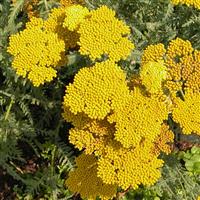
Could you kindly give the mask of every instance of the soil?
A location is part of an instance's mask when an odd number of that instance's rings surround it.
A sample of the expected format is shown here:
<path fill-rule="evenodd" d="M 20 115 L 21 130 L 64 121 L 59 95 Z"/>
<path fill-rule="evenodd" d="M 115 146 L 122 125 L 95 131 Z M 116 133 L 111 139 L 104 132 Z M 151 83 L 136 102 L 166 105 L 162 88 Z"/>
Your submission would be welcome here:
<path fill-rule="evenodd" d="M 0 200 L 12 200 L 16 199 L 16 195 L 13 190 L 14 187 L 17 183 L 17 181 L 16 181 L 10 176 L 6 173 L 6 171 L 1 168 L 0 169 Z"/>

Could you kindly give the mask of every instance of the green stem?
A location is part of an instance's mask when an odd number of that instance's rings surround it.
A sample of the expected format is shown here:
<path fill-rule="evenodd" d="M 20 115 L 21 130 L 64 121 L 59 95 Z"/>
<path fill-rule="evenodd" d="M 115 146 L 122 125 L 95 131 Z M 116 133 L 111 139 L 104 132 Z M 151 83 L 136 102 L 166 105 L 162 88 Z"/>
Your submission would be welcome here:
<path fill-rule="evenodd" d="M 181 91 L 180 89 L 180 93 L 183 99 L 184 100 L 185 100 L 185 96 L 182 89 Z"/>
<path fill-rule="evenodd" d="M 51 165 L 51 176 L 55 175 L 54 174 L 54 163 L 55 157 L 56 147 L 55 145 L 52 152 Z"/>
<path fill-rule="evenodd" d="M 51 164 L 51 170 L 50 168 L 51 172 L 51 177 L 53 180 L 53 177 L 55 172 L 54 168 L 55 170 L 54 166 L 55 158 L 56 151 L 56 147 L 55 145 L 52 151 Z M 52 199 L 54 200 L 57 198 L 55 197 L 54 196 L 54 192 L 52 192 Z"/>
<path fill-rule="evenodd" d="M 48 4 L 46 0 L 44 0 L 45 7 L 46 11 L 50 10 L 48 8 Z"/>
<path fill-rule="evenodd" d="M 4 120 L 6 121 L 8 119 L 12 106 L 14 102 L 14 99 L 12 97 L 11 100 L 5 115 Z"/>

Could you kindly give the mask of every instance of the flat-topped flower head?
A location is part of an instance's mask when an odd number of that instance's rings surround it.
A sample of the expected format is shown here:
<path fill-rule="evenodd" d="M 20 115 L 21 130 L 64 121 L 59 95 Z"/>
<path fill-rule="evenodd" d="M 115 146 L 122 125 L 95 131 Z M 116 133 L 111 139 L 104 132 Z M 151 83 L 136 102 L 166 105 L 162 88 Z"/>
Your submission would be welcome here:
<path fill-rule="evenodd" d="M 79 41 L 80 49 L 80 53 L 83 55 L 87 55 L 93 60 L 102 58 L 103 56 L 107 56 L 110 60 L 117 61 L 121 59 L 126 59 L 129 54 L 134 47 L 133 43 L 127 37 L 130 33 L 130 27 L 126 26 L 124 22 L 120 20 L 115 17 L 115 12 L 107 7 L 106 6 L 102 6 L 96 10 L 92 10 L 87 18 L 80 24 L 80 28 L 77 30 L 80 35 L 80 43 Z"/>
<path fill-rule="evenodd" d="M 32 18 L 32 21 L 27 24 L 27 28 L 20 32 L 14 35 L 11 35 L 8 49 L 7 50 L 13 57 L 12 67 L 15 69 L 17 74 L 23 77 L 27 77 L 32 82 L 34 86 L 38 87 L 40 85 L 50 81 L 57 76 L 56 73 L 57 73 L 55 68 L 58 64 L 61 59 L 62 52 L 64 52 L 64 42 L 57 37 L 57 34 L 50 32 L 45 31 L 42 26 L 43 24 L 41 19 Z"/>
<path fill-rule="evenodd" d="M 154 45 L 149 45 L 144 51 L 142 56 L 141 61 L 142 66 L 148 63 L 149 62 L 162 62 L 160 63 L 164 62 L 164 56 L 166 52 L 166 50 L 163 44 L 161 43 Z"/>
<path fill-rule="evenodd" d="M 63 104 L 65 107 L 69 107 L 70 111 L 75 114 L 83 112 L 88 115 L 91 119 L 103 119 L 113 110 L 117 108 L 122 106 L 126 101 L 126 97 L 129 93 L 129 89 L 126 83 L 126 75 L 120 67 L 114 63 L 110 61 L 98 63 L 97 62 L 94 66 L 86 68 L 82 68 L 75 76 L 73 84 L 69 84 L 66 89 L 66 93 Z"/>
<path fill-rule="evenodd" d="M 191 93 L 189 92 L 184 95 L 184 100 L 182 100 L 177 98 L 175 103 L 176 105 L 174 109 L 173 108 L 172 116 L 174 121 L 180 124 L 180 126 L 183 130 L 183 133 L 186 134 L 196 133 L 196 134 L 200 135 L 200 93 L 196 94 L 197 93 Z"/>
<path fill-rule="evenodd" d="M 117 187 L 116 185 L 106 184 L 102 181 L 102 179 L 97 176 L 97 160 L 94 155 L 90 155 L 82 154 L 80 156 L 76 158 L 76 162 L 77 168 L 76 168 L 72 171 L 69 173 L 69 177 L 66 182 L 66 184 L 69 189 L 70 190 L 75 193 L 80 193 L 80 194 L 83 199 L 86 198 L 89 200 L 96 200 L 97 197 L 99 197 L 103 200 L 107 200 L 111 199 L 115 196 L 117 191 Z"/>
<path fill-rule="evenodd" d="M 125 148 L 134 147 L 140 144 L 141 141 L 145 138 L 152 142 L 153 142 L 158 135 L 159 134 L 162 122 L 167 119 L 168 115 L 168 111 L 166 106 L 164 102 L 159 101 L 159 99 L 155 96 L 148 97 L 143 95 L 137 87 L 136 89 L 129 99 L 127 103 L 122 107 L 116 110 L 113 114 L 108 117 L 108 121 L 115 124 L 116 131 L 115 134 L 115 140 L 119 141 Z"/>
<path fill-rule="evenodd" d="M 156 158 L 158 157 L 150 152 L 151 148 L 151 143 L 143 144 L 139 145 L 135 148 L 126 148 L 114 144 L 112 145 L 105 146 L 105 150 L 106 154 L 104 156 L 100 157 L 97 164 L 98 164 L 97 172 L 98 176 L 102 179 L 104 183 L 109 184 L 116 184 L 120 187 L 125 190 L 131 187 L 137 189 L 141 184 L 148 186 L 152 185 L 160 178 L 161 174 L 159 168 L 163 166 L 163 161 Z"/>

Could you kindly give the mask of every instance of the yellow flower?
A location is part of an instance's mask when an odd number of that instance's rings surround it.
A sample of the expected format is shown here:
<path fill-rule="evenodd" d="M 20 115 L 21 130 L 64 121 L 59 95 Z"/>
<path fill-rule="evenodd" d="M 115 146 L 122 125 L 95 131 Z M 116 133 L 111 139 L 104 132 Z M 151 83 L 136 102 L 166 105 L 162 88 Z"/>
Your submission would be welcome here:
<path fill-rule="evenodd" d="M 188 40 L 185 41 L 179 38 L 176 38 L 170 42 L 166 51 L 163 45 L 160 44 L 156 45 L 150 45 L 144 52 L 142 59 L 142 67 L 146 63 L 153 61 L 159 62 L 162 61 L 167 69 L 167 77 L 166 81 L 164 85 L 173 95 L 182 90 L 184 91 L 191 91 L 196 93 L 200 92 L 200 51 L 194 50 L 191 44 Z"/>
<path fill-rule="evenodd" d="M 192 53 L 194 54 L 190 57 L 192 59 L 187 59 L 187 58 L 184 60 L 183 61 L 183 63 L 186 67 L 185 66 L 182 70 L 182 76 L 185 76 L 184 80 L 186 80 L 185 83 L 185 90 L 194 92 L 195 93 L 199 93 L 200 91 L 200 51 L 196 50 Z M 185 60 L 187 61 L 185 62 L 184 62 Z"/>
<path fill-rule="evenodd" d="M 105 61 L 107 62 L 97 63 L 93 67 L 83 68 L 76 74 L 73 84 L 69 84 L 66 89 L 66 94 L 64 98 L 64 103 L 62 104 L 66 107 L 69 107 L 70 111 L 75 114 L 80 113 L 84 113 L 88 115 L 92 119 L 103 119 L 113 110 L 119 107 L 121 107 L 126 100 L 126 96 L 129 94 L 129 90 L 125 80 L 126 77 L 124 72 L 117 65 L 110 61 Z"/>
<path fill-rule="evenodd" d="M 146 88 L 148 92 L 153 93 L 157 93 L 161 91 L 162 89 L 162 83 L 167 77 L 167 70 L 165 66 L 161 63 L 155 62 L 149 62 L 146 64 L 141 66 L 140 75 L 142 82 L 142 83 Z"/>
<path fill-rule="evenodd" d="M 80 49 L 80 53 L 83 55 L 87 55 L 93 60 L 102 58 L 107 56 L 110 60 L 117 61 L 121 59 L 126 59 L 129 54 L 134 47 L 132 43 L 127 37 L 128 34 L 130 34 L 130 30 L 128 26 L 124 25 L 126 24 L 115 17 L 115 12 L 111 10 L 106 6 L 102 6 L 96 10 L 91 11 L 89 15 L 85 20 L 80 23 L 80 28 L 77 30 L 80 35 L 80 43 L 79 41 Z"/>
<path fill-rule="evenodd" d="M 168 125 L 164 123 L 163 122 L 160 133 L 157 137 L 154 143 L 153 152 L 154 154 L 159 155 L 161 151 L 167 154 L 171 153 L 171 149 L 169 143 L 172 143 L 174 139 L 174 133 L 170 130 Z"/>
<path fill-rule="evenodd" d="M 177 98 L 175 104 L 176 102 L 176 106 L 173 110 L 172 115 L 174 121 L 178 123 L 179 123 L 183 130 L 183 133 L 186 134 L 196 133 L 196 134 L 200 135 L 200 93 L 197 94 L 193 93 L 186 93 L 184 97 L 184 101 L 180 99 Z"/>
<path fill-rule="evenodd" d="M 198 9 L 200 9 L 200 1 L 198 0 L 171 0 L 174 5 L 183 4 L 184 4 L 188 6 L 192 6 Z"/>
<path fill-rule="evenodd" d="M 29 22 L 26 29 L 16 34 L 11 36 L 10 39 L 9 46 L 7 50 L 9 53 L 13 55 L 14 59 L 11 66 L 15 69 L 17 74 L 23 77 L 28 77 L 33 84 L 33 85 L 37 87 L 42 84 L 46 82 L 50 82 L 53 78 L 57 76 L 55 68 L 58 64 L 61 59 L 61 55 L 64 50 L 64 42 L 59 39 L 56 34 L 46 31 L 42 29 L 42 23 L 41 19 L 35 20 L 37 19 L 33 19 L 33 21 Z"/>
<path fill-rule="evenodd" d="M 159 99 L 159 94 L 147 96 L 145 92 L 140 90 L 140 87 L 134 87 L 132 92 L 127 85 L 125 74 L 113 61 L 106 61 L 97 64 L 91 67 L 82 68 L 74 78 L 74 82 L 67 87 L 63 103 L 63 116 L 66 120 L 71 122 L 74 126 L 69 132 L 69 140 L 75 147 L 84 152 L 85 157 L 97 155 L 96 162 L 95 175 L 90 172 L 90 178 L 81 178 L 88 174 L 86 171 L 88 161 L 84 160 L 80 164 L 84 171 L 78 170 L 79 164 L 77 163 L 78 167 L 75 173 L 71 173 L 68 182 L 69 189 L 75 192 L 80 192 L 81 196 L 94 199 L 97 192 L 91 197 L 90 186 L 90 180 L 98 177 L 104 185 L 118 186 L 125 190 L 130 187 L 137 188 L 141 185 L 152 185 L 161 177 L 160 168 L 163 164 L 163 161 L 157 158 L 161 151 L 169 152 L 167 144 L 171 135 L 162 135 L 160 132 L 163 121 L 168 118 L 167 104 Z M 75 177 L 80 180 L 81 184 L 76 184 Z M 88 179 L 89 183 L 83 180 Z M 158 141 L 161 137 L 163 141 Z M 93 183 L 97 182 L 93 179 Z"/>
<path fill-rule="evenodd" d="M 168 68 L 168 79 L 175 82 L 180 84 L 181 82 L 181 87 L 184 91 L 189 90 L 190 90 L 194 92 L 200 92 L 200 77 L 199 79 L 200 71 L 199 69 L 200 65 L 200 51 L 195 50 L 193 49 L 191 44 L 189 41 L 185 41 L 179 38 L 176 39 L 171 41 L 168 47 L 166 55 L 166 64 Z"/>
<path fill-rule="evenodd" d="M 98 170 L 97 175 L 102 179 L 104 183 L 111 184 L 116 184 L 125 190 L 131 186 L 132 188 L 137 189 L 139 185 L 143 184 L 147 186 L 153 185 L 161 176 L 159 168 L 163 166 L 163 161 L 159 159 L 154 155 L 150 153 L 152 145 L 144 142 L 135 148 L 130 148 L 128 149 L 121 146 L 115 144 L 111 145 L 105 146 L 105 155 L 99 158 L 98 163 Z"/>
<path fill-rule="evenodd" d="M 153 62 L 163 62 L 164 60 L 164 56 L 166 52 L 166 50 L 163 44 L 161 43 L 154 45 L 149 45 L 144 51 L 142 56 L 141 61 L 142 66 L 152 61 Z"/>
<path fill-rule="evenodd" d="M 179 38 L 175 38 L 177 39 L 171 41 L 168 46 L 166 56 L 166 63 L 169 69 L 169 73 L 172 80 L 177 81 L 181 79 L 181 76 L 182 64 L 181 62 L 183 57 L 188 56 L 191 54 L 192 54 L 193 50 L 191 43 L 188 41 L 187 40 L 185 41 Z"/>
<path fill-rule="evenodd" d="M 77 127 L 70 129 L 69 134 L 69 140 L 74 146 L 80 150 L 85 150 L 85 154 L 90 154 L 94 153 L 96 155 L 102 155 L 104 151 L 103 150 L 105 147 L 113 137 L 114 135 L 114 126 L 109 124 L 106 120 L 100 121 L 92 120 L 91 122 L 85 123 L 85 125 L 80 128 Z"/>
<path fill-rule="evenodd" d="M 63 27 L 67 27 L 69 31 L 74 31 L 78 29 L 81 23 L 83 23 L 85 18 L 89 15 L 89 10 L 85 7 L 80 6 L 82 5 L 73 5 L 71 6 L 66 8 L 65 11 L 66 17 L 63 24 Z"/>
<path fill-rule="evenodd" d="M 163 120 L 167 119 L 168 115 L 168 111 L 166 106 L 164 102 L 159 101 L 159 99 L 155 96 L 148 97 L 143 95 L 137 87 L 127 103 L 122 107 L 116 110 L 113 114 L 108 117 L 108 121 L 115 124 L 116 131 L 115 134 L 115 140 L 119 141 L 124 147 L 128 148 L 132 146 L 136 146 L 144 139 L 142 138 L 146 138 L 150 141 L 153 142 L 159 133 Z"/>
<path fill-rule="evenodd" d="M 117 191 L 117 187 L 116 185 L 106 184 L 100 179 L 102 178 L 97 177 L 97 160 L 94 155 L 89 155 L 81 154 L 80 156 L 76 158 L 76 162 L 77 168 L 69 173 L 69 177 L 66 182 L 66 184 L 69 189 L 70 190 L 75 193 L 75 192 L 80 193 L 80 194 L 82 198 L 86 198 L 89 200 L 96 200 L 97 196 L 101 198 L 103 200 L 107 200 L 111 199 L 115 196 Z"/>

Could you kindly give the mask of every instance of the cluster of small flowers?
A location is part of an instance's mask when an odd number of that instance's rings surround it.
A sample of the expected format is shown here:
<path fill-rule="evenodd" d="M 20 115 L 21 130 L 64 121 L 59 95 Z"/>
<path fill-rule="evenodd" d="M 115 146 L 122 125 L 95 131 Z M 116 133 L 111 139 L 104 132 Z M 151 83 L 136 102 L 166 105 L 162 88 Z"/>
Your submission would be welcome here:
<path fill-rule="evenodd" d="M 14 59 L 11 66 L 15 69 L 17 74 L 23 77 L 27 77 L 32 82 L 34 86 L 38 86 L 46 81 L 51 81 L 56 75 L 56 70 L 54 69 L 58 64 L 61 59 L 61 53 L 64 52 L 64 42 L 58 38 L 57 34 L 48 31 L 43 29 L 44 25 L 43 20 L 38 18 L 32 18 L 31 22 L 27 22 L 26 29 L 10 37 L 10 42 L 7 51 L 13 55 Z"/>
<path fill-rule="evenodd" d="M 115 62 L 125 58 L 129 55 L 131 50 L 134 46 L 128 38 L 130 31 L 126 25 L 115 17 L 115 12 L 111 10 L 107 7 L 103 6 L 96 10 L 90 11 L 86 8 L 80 5 L 73 5 L 66 7 L 54 8 L 46 21 L 40 18 L 32 17 L 30 21 L 26 25 L 26 29 L 10 37 L 10 41 L 8 49 L 8 52 L 14 56 L 14 59 L 12 65 L 18 75 L 26 77 L 37 87 L 40 85 L 50 81 L 57 76 L 55 68 L 58 66 L 64 66 L 67 61 L 68 48 L 73 48 L 79 45 L 80 54 L 87 55 L 93 60 L 106 57 L 107 55 L 109 60 Z"/>
<path fill-rule="evenodd" d="M 75 147 L 84 152 L 80 157 L 95 156 L 96 162 L 96 170 L 95 179 L 101 179 L 103 186 L 109 185 L 113 190 L 109 197 L 102 191 L 96 191 L 96 195 L 104 199 L 112 198 L 119 187 L 126 189 L 130 187 L 137 188 L 140 184 L 147 185 L 151 185 L 155 183 L 160 176 L 159 168 L 162 167 L 163 161 L 157 158 L 161 152 L 169 154 L 171 150 L 169 144 L 174 138 L 173 132 L 169 128 L 166 122 L 170 113 L 175 122 L 179 123 L 185 134 L 189 134 L 193 133 L 200 134 L 200 115 L 199 64 L 200 62 L 199 51 L 193 49 L 190 42 L 178 38 L 171 41 L 166 49 L 163 44 L 151 45 L 146 48 L 142 57 L 142 63 L 139 74 L 135 76 L 128 82 L 124 73 L 112 59 L 105 62 L 97 63 L 92 67 L 81 69 L 75 77 L 73 83 L 67 86 L 66 93 L 63 104 L 64 111 L 63 116 L 67 122 L 71 122 L 74 126 L 69 133 L 69 140 Z M 83 183 L 78 186 L 77 181 L 74 177 L 74 173 L 78 173 L 78 168 L 71 172 L 66 184 L 73 192 L 79 192 L 83 198 L 88 190 L 85 184 L 90 185 L 94 181 L 94 177 L 86 179 L 80 175 L 79 183 Z M 92 166 L 88 165 L 85 169 L 85 172 Z M 92 200 L 91 194 L 87 193 Z"/>
<path fill-rule="evenodd" d="M 200 135 L 200 78 L 200 51 L 194 49 L 189 41 L 187 41 L 177 38 L 170 42 L 166 50 L 163 44 L 151 45 L 146 48 L 142 57 L 142 64 L 143 64 L 141 68 L 145 68 L 146 63 L 153 61 L 162 62 L 165 67 L 166 67 L 167 73 L 165 82 L 163 82 L 162 89 L 164 89 L 170 98 L 171 100 L 171 111 L 173 119 L 175 122 L 179 123 L 183 130 L 183 134 L 188 134 L 195 133 Z M 148 91 L 151 84 L 145 80 L 144 84 Z"/>
<path fill-rule="evenodd" d="M 187 5 L 188 6 L 193 6 L 195 8 L 200 9 L 200 1 L 198 0 L 171 0 L 174 5 L 183 4 Z"/>
<path fill-rule="evenodd" d="M 72 144 L 81 151 L 85 151 L 77 159 L 77 168 L 70 173 L 66 183 L 71 191 L 80 193 L 82 198 L 95 199 L 97 195 L 103 199 L 110 199 L 115 196 L 118 186 L 125 190 L 130 187 L 136 188 L 140 185 L 152 185 L 160 178 L 160 168 L 163 164 L 162 160 L 158 158 L 161 152 L 169 153 L 170 149 L 168 143 L 173 141 L 173 134 L 165 123 L 169 113 L 166 102 L 162 100 L 160 90 L 156 90 L 152 89 L 153 93 L 149 93 L 143 86 L 139 84 L 129 87 L 130 83 L 126 80 L 126 73 L 111 59 L 97 63 L 93 66 L 81 69 L 76 75 L 73 83 L 69 84 L 66 89 L 66 93 L 64 97 L 63 106 L 64 111 L 63 116 L 65 120 L 72 123 L 74 127 L 69 130 L 69 139 Z M 161 87 L 163 81 L 166 77 L 165 68 L 162 63 L 153 62 L 146 65 L 145 72 L 141 74 L 143 78 L 147 72 L 154 72 L 150 75 L 154 76 L 157 68 L 159 78 L 157 86 Z M 86 176 L 91 168 L 96 171 L 91 176 Z M 101 186 L 97 191 L 96 187 L 101 180 Z M 94 162 L 88 163 L 87 159 L 94 159 Z M 106 188 L 111 187 L 110 194 Z"/>
<path fill-rule="evenodd" d="M 172 114 L 173 120 L 179 123 L 185 134 L 200 133 L 200 52 L 193 49 L 189 41 L 185 41 L 179 38 L 171 41 L 166 49 L 163 44 L 151 45 L 144 51 L 140 73 L 134 76 L 130 81 L 126 81 L 126 75 L 117 62 L 128 57 L 134 46 L 129 39 L 130 29 L 125 23 L 115 17 L 116 13 L 105 6 L 91 11 L 80 5 L 72 5 L 53 9 L 47 20 L 33 17 L 24 30 L 10 37 L 8 52 L 14 56 L 12 66 L 20 76 L 27 77 L 35 87 L 50 81 L 57 76 L 56 66 L 65 66 L 67 60 L 66 55 L 69 49 L 79 47 L 80 54 L 89 57 L 95 64 L 82 69 L 75 75 L 74 82 L 67 86 L 63 104 L 63 116 L 65 120 L 72 123 L 74 127 L 69 130 L 69 140 L 75 147 L 84 152 L 76 159 L 77 168 L 70 173 L 66 183 L 71 191 L 80 193 L 82 197 L 92 200 L 98 197 L 105 200 L 114 197 L 119 186 L 125 190 L 130 187 L 136 188 L 140 185 L 153 185 L 160 176 L 160 168 L 163 164 L 162 160 L 158 158 L 161 152 L 170 153 L 170 148 L 168 143 L 173 141 L 173 134 L 166 122 L 168 115 Z"/>
<path fill-rule="evenodd" d="M 174 83 L 174 89 L 179 88 L 177 83 L 183 80 L 180 76 L 178 80 L 173 78 L 179 73 L 171 72 L 178 66 L 176 70 L 180 69 L 179 61 L 184 63 L 186 75 L 188 72 L 186 61 L 193 59 L 193 73 L 198 72 L 194 69 L 199 60 L 199 56 L 198 52 L 194 50 L 189 42 L 178 39 L 171 41 L 168 50 L 161 44 L 148 46 L 142 58 L 142 66 L 139 74 L 134 76 L 130 81 L 126 81 L 126 75 L 116 63 L 118 61 L 125 58 L 134 46 L 127 38 L 128 28 L 121 21 L 116 20 L 114 12 L 104 6 L 97 10 L 89 12 L 85 9 L 78 7 L 73 8 L 79 15 L 75 14 L 71 9 L 68 13 L 69 17 L 64 19 L 64 27 L 68 27 L 70 31 L 77 31 L 80 36 L 78 43 L 80 46 L 80 53 L 83 55 L 88 55 L 91 60 L 98 61 L 93 66 L 89 66 L 80 70 L 76 75 L 73 82 L 66 87 L 66 92 L 63 103 L 63 116 L 65 120 L 72 123 L 74 127 L 69 130 L 69 139 L 71 143 L 83 153 L 76 159 L 77 163 L 77 168 L 69 174 L 66 184 L 71 191 L 80 193 L 83 198 L 94 199 L 98 196 L 103 199 L 109 199 L 115 196 L 118 186 L 125 190 L 130 187 L 136 188 L 140 185 L 152 185 L 160 178 L 160 169 L 164 162 L 158 158 L 161 152 L 169 154 L 171 150 L 169 144 L 173 142 L 174 136 L 166 122 L 168 118 L 169 114 L 173 112 L 173 119 L 179 122 L 180 111 L 185 113 L 182 117 L 185 128 L 188 131 L 197 133 L 199 124 L 198 103 L 194 107 L 194 102 L 198 100 L 198 96 L 187 98 L 189 102 L 183 101 L 187 105 L 183 105 L 182 100 L 172 101 L 169 85 Z M 197 117 L 191 117 L 192 128 L 187 126 L 186 117 L 191 112 Z M 199 89 L 192 87 L 184 82 L 183 86 L 194 92 Z M 127 50 L 122 51 L 115 45 L 119 45 L 127 48 Z M 115 33 L 116 38 L 109 36 L 109 31 Z M 91 176 L 87 175 L 92 168 L 94 171 Z M 110 22 L 117 25 L 110 28 Z M 104 55 L 108 56 L 106 60 L 101 59 Z M 189 59 L 180 59 L 187 55 Z M 96 188 L 101 181 L 101 187 Z M 107 187 L 111 188 L 110 192 L 107 191 Z M 183 71 L 179 75 L 184 76 Z M 187 109 L 188 104 L 191 109 Z M 90 158 L 94 162 L 89 162 Z"/>

